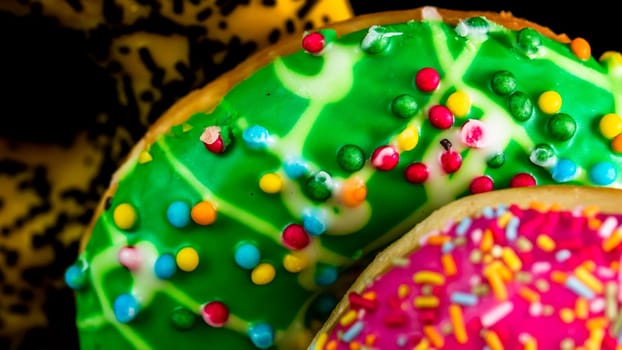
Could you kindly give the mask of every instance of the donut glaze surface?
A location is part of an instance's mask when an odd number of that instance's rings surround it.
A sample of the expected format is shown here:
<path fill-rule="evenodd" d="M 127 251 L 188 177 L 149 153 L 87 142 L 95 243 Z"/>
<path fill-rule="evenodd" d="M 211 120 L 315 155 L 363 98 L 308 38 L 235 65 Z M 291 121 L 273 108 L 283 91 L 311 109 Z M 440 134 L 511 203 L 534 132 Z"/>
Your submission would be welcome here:
<path fill-rule="evenodd" d="M 390 243 L 439 206 L 466 195 L 503 188 L 557 183 L 617 187 L 622 183 L 616 138 L 622 129 L 619 54 L 609 53 L 601 61 L 574 53 L 571 42 L 558 42 L 531 29 L 510 30 L 482 17 L 465 18 L 454 25 L 442 21 L 442 11 L 426 7 L 423 21 L 376 25 L 339 36 L 329 28 L 305 34 L 301 50 L 275 59 L 232 86 L 215 107 L 183 114 L 183 107 L 169 121 L 172 126 L 150 134 L 116 175 L 103 212 L 97 218 L 81 256 L 67 272 L 66 282 L 76 290 L 81 345 L 85 348 L 130 348 L 153 349 L 181 344 L 235 348 L 305 348 L 337 300 L 327 292 L 347 275 L 348 268 Z M 209 88 L 191 96 L 197 100 L 211 97 Z"/>

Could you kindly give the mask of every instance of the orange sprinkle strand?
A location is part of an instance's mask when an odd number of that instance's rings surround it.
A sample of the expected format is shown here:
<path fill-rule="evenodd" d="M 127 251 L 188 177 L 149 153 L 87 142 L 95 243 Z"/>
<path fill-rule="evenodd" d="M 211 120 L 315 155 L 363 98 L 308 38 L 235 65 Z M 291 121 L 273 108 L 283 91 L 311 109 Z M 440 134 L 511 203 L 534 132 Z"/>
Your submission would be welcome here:
<path fill-rule="evenodd" d="M 577 318 L 583 320 L 587 319 L 589 312 L 589 305 L 587 299 L 586 299 L 582 297 L 578 297 L 575 303 L 575 313 Z"/>
<path fill-rule="evenodd" d="M 437 348 L 442 348 L 444 345 L 444 339 L 442 335 L 434 326 L 430 325 L 427 325 L 423 327 L 423 332 L 433 346 Z"/>
<path fill-rule="evenodd" d="M 604 290 L 604 287 L 601 281 L 596 277 L 588 270 L 584 266 L 580 266 L 574 269 L 575 276 L 589 288 L 598 294 L 602 294 Z"/>
<path fill-rule="evenodd" d="M 492 331 L 486 331 L 484 335 L 485 343 L 489 346 L 490 350 L 502 350 L 505 348 L 504 347 L 500 339 L 496 333 Z"/>
<path fill-rule="evenodd" d="M 616 247 L 622 243 L 622 235 L 619 229 L 615 229 L 613 233 L 602 242 L 602 248 L 605 252 L 609 252 L 613 251 Z"/>
<path fill-rule="evenodd" d="M 435 285 L 443 285 L 445 282 L 445 278 L 442 274 L 432 271 L 420 271 L 415 273 L 413 277 L 413 281 L 417 284 L 425 284 L 427 283 Z"/>
<path fill-rule="evenodd" d="M 480 245 L 480 250 L 485 253 L 486 253 L 490 252 L 494 244 L 494 237 L 492 232 L 490 229 L 486 229 L 483 234 L 482 239 Z"/>
<path fill-rule="evenodd" d="M 567 276 L 564 272 L 558 271 L 556 270 L 551 272 L 551 280 L 558 283 L 563 284 L 566 282 Z"/>
<path fill-rule="evenodd" d="M 520 271 L 522 267 L 522 262 L 520 259 L 511 247 L 504 247 L 502 253 L 502 257 L 507 266 L 514 272 Z"/>
<path fill-rule="evenodd" d="M 450 253 L 446 253 L 441 256 L 441 261 L 444 271 L 447 276 L 452 276 L 456 275 L 457 271 L 457 267 L 455 261 L 453 257 Z"/>
<path fill-rule="evenodd" d="M 435 234 L 437 235 L 432 235 L 427 238 L 426 243 L 426 244 L 436 246 L 441 246 L 447 242 L 451 240 L 451 237 L 447 235 Z"/>
<path fill-rule="evenodd" d="M 536 302 L 540 300 L 540 295 L 535 291 L 527 287 L 523 286 L 519 289 L 518 293 L 521 297 L 531 303 Z"/>
<path fill-rule="evenodd" d="M 574 39 L 573 39 L 570 44 L 571 50 L 575 55 L 575 56 L 581 60 L 586 60 L 590 58 L 591 54 L 591 48 L 589 43 L 584 38 L 578 37 Z"/>
<path fill-rule="evenodd" d="M 507 290 L 501 276 L 496 272 L 491 271 L 485 274 L 487 278 L 491 288 L 494 294 L 498 300 L 503 301 L 507 300 L 508 296 Z"/>
<path fill-rule="evenodd" d="M 452 326 L 454 330 L 454 333 L 456 340 L 459 344 L 466 344 L 468 341 L 468 336 L 466 331 L 466 327 L 464 322 L 462 310 L 460 306 L 456 304 L 451 304 L 449 307 L 449 313 Z"/>

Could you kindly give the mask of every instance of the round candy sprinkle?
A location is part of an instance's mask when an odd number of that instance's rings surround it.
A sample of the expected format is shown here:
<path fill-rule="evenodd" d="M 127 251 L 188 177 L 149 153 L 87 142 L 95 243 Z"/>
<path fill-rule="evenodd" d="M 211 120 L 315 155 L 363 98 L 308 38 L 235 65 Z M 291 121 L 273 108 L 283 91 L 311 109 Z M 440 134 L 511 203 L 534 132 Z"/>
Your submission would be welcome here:
<path fill-rule="evenodd" d="M 608 139 L 612 139 L 621 133 L 622 133 L 622 118 L 620 115 L 613 113 L 609 113 L 602 117 L 599 122 L 599 129 L 601 133 L 604 137 Z"/>
<path fill-rule="evenodd" d="M 137 216 L 136 212 L 134 208 L 131 204 L 127 203 L 122 203 L 115 207 L 113 214 L 113 221 L 118 228 L 122 230 L 131 230 L 135 225 L 137 220 Z"/>
<path fill-rule="evenodd" d="M 461 126 L 460 132 L 460 138 L 462 142 L 466 145 L 471 148 L 481 148 L 485 146 L 487 139 L 487 135 L 486 124 L 478 120 L 474 119 L 470 119 Z"/>
<path fill-rule="evenodd" d="M 84 270 L 78 265 L 74 264 L 67 268 L 64 275 L 64 279 L 66 283 L 69 287 L 73 289 L 78 289 L 85 285 L 86 279 L 86 275 Z"/>
<path fill-rule="evenodd" d="M 420 184 L 424 182 L 428 179 L 429 175 L 429 168 L 424 163 L 420 162 L 416 162 L 407 166 L 405 170 L 405 177 L 408 182 L 416 184 Z"/>
<path fill-rule="evenodd" d="M 604 186 L 609 185 L 615 181 L 617 177 L 617 172 L 615 167 L 612 163 L 608 162 L 600 162 L 593 166 L 589 171 L 589 177 L 592 182 L 597 185 L 602 185 Z"/>
<path fill-rule="evenodd" d="M 550 132 L 553 139 L 561 141 L 566 141 L 573 137 L 576 131 L 577 126 L 576 122 L 570 115 L 563 113 L 557 113 L 550 117 L 547 124 L 549 132 Z"/>
<path fill-rule="evenodd" d="M 201 313 L 203 320 L 209 325 L 213 327 L 219 328 L 224 326 L 227 322 L 229 318 L 229 311 L 226 305 L 219 301 L 211 301 L 203 306 Z"/>
<path fill-rule="evenodd" d="M 188 225 L 190 221 L 190 213 L 191 209 L 188 204 L 183 201 L 173 201 L 167 209 L 167 219 L 171 225 L 178 228 L 182 228 Z"/>
<path fill-rule="evenodd" d="M 254 125 L 244 130 L 243 134 L 243 138 L 249 148 L 258 150 L 265 149 L 269 146 L 270 135 L 267 129 L 263 127 L 258 125 Z"/>
<path fill-rule="evenodd" d="M 251 275 L 251 279 L 254 284 L 259 285 L 265 285 L 273 281 L 275 277 L 276 272 L 274 266 L 268 263 L 260 263 L 252 270 Z"/>
<path fill-rule="evenodd" d="M 619 134 L 612 140 L 611 144 L 611 148 L 614 152 L 618 153 L 622 153 L 622 133 L 620 134 Z"/>
<path fill-rule="evenodd" d="M 538 50 L 542 44 L 542 40 L 541 36 L 539 32 L 532 28 L 524 28 L 518 31 L 517 37 L 517 41 L 518 47 L 525 51 L 529 55 L 535 54 Z"/>
<path fill-rule="evenodd" d="M 131 271 L 136 270 L 140 267 L 142 259 L 139 252 L 136 248 L 127 246 L 128 247 L 123 247 L 119 249 L 118 255 L 118 259 L 121 265 Z"/>
<path fill-rule="evenodd" d="M 338 149 L 337 156 L 337 162 L 340 167 L 344 170 L 348 172 L 354 172 L 360 170 L 364 166 L 365 162 L 365 155 L 363 150 L 358 146 L 351 144 L 345 144 Z"/>
<path fill-rule="evenodd" d="M 302 46 L 304 50 L 310 53 L 314 54 L 318 54 L 324 49 L 326 42 L 325 38 L 323 34 L 319 32 L 311 32 L 303 36 L 302 42 Z"/>
<path fill-rule="evenodd" d="M 416 73 L 415 80 L 415 84 L 418 89 L 424 92 L 432 92 L 437 89 L 440 83 L 440 75 L 435 69 L 430 67 L 425 67 L 427 68 L 423 68 Z"/>
<path fill-rule="evenodd" d="M 577 172 L 577 165 L 572 161 L 568 159 L 559 159 L 559 160 L 552 169 L 551 172 L 553 180 L 559 183 L 571 181 L 575 176 Z"/>
<path fill-rule="evenodd" d="M 272 194 L 277 193 L 281 191 L 283 187 L 283 181 L 280 175 L 275 173 L 268 173 L 263 175 L 260 179 L 259 184 L 260 189 L 266 193 Z"/>
<path fill-rule="evenodd" d="M 342 183 L 340 195 L 341 202 L 348 207 L 355 207 L 359 205 L 364 202 L 367 196 L 367 187 L 365 183 L 361 178 L 357 177 L 353 177 L 346 180 Z"/>
<path fill-rule="evenodd" d="M 168 279 L 172 277 L 175 273 L 177 271 L 177 267 L 175 259 L 172 254 L 161 254 L 156 260 L 154 264 L 154 273 L 158 278 L 163 279 Z"/>
<path fill-rule="evenodd" d="M 415 148 L 419 141 L 419 129 L 413 126 L 409 126 L 404 129 L 397 137 L 397 145 L 401 150 L 405 151 L 409 151 Z"/>
<path fill-rule="evenodd" d="M 388 171 L 394 169 L 397 165 L 399 161 L 399 153 L 394 147 L 386 145 L 387 146 L 381 146 L 375 149 L 371 157 L 371 163 L 373 167 L 379 170 L 384 171 Z"/>
<path fill-rule="evenodd" d="M 302 217 L 304 230 L 310 234 L 316 236 L 321 234 L 325 232 L 327 227 L 326 219 L 326 215 L 323 211 L 316 209 L 308 210 L 304 212 Z"/>
<path fill-rule="evenodd" d="M 190 247 L 184 247 L 177 252 L 176 258 L 176 262 L 178 267 L 183 271 L 189 272 L 194 270 L 198 267 L 199 261 L 199 257 L 198 253 L 194 248 Z"/>
<path fill-rule="evenodd" d="M 331 197 L 332 193 L 333 181 L 330 175 L 324 171 L 319 171 L 311 176 L 306 180 L 304 189 L 306 194 L 312 199 L 318 201 L 324 201 Z"/>
<path fill-rule="evenodd" d="M 133 320 L 137 315 L 139 311 L 139 305 L 137 299 L 133 295 L 129 294 L 120 294 L 114 301 L 113 308 L 116 319 L 121 323 L 127 323 Z"/>
<path fill-rule="evenodd" d="M 446 105 L 451 112 L 457 117 L 465 117 L 469 113 L 471 106 L 471 101 L 469 96 L 466 92 L 462 91 L 457 91 L 448 96 L 447 100 Z"/>
<path fill-rule="evenodd" d="M 199 202 L 192 207 L 190 215 L 192 219 L 196 224 L 201 225 L 210 225 L 216 220 L 217 214 L 215 206 L 209 201 L 204 201 Z"/>
<path fill-rule="evenodd" d="M 203 143 L 206 149 L 214 153 L 220 153 L 224 152 L 226 148 L 231 142 L 230 136 L 228 128 L 222 128 L 218 126 L 210 126 L 205 128 L 203 132 L 200 136 L 200 139 Z"/>
<path fill-rule="evenodd" d="M 439 129 L 448 129 L 453 125 L 454 121 L 454 116 L 452 112 L 446 107 L 442 105 L 435 105 L 430 108 L 428 112 L 428 117 L 431 124 L 435 127 Z"/>
<path fill-rule="evenodd" d="M 301 271 L 308 266 L 308 261 L 302 256 L 291 254 L 287 254 L 283 260 L 283 265 L 285 269 L 289 272 L 296 273 Z"/>
<path fill-rule="evenodd" d="M 500 168 L 505 162 L 505 155 L 503 152 L 499 152 L 492 155 L 487 158 L 487 165 L 492 168 L 497 169 L 495 168 Z"/>
<path fill-rule="evenodd" d="M 236 248 L 234 257 L 236 264 L 244 269 L 250 270 L 254 268 L 259 264 L 261 257 L 260 252 L 256 245 L 249 243 L 243 243 Z"/>
<path fill-rule="evenodd" d="M 292 250 L 299 250 L 305 248 L 310 242 L 310 238 L 309 234 L 305 231 L 303 225 L 293 223 L 286 226 L 282 233 L 281 239 L 286 247 Z"/>
<path fill-rule="evenodd" d="M 189 330 L 194 327 L 197 318 L 195 314 L 187 308 L 183 307 L 176 307 L 172 312 L 170 316 L 171 322 L 176 329 L 183 331 Z"/>
<path fill-rule="evenodd" d="M 338 270 L 336 267 L 328 265 L 322 265 L 317 268 L 315 275 L 315 283 L 319 286 L 327 286 L 333 284 L 337 280 L 338 274 Z"/>
<path fill-rule="evenodd" d="M 538 101 L 538 105 L 540 109 L 543 112 L 547 114 L 552 114 L 556 113 L 561 109 L 562 103 L 562 99 L 558 92 L 550 90 L 544 92 L 539 96 Z"/>
<path fill-rule="evenodd" d="M 472 36 L 483 36 L 487 34 L 489 30 L 489 24 L 487 20 L 483 17 L 473 17 L 462 20 L 456 25 L 455 30 L 458 35 L 463 37 Z"/>
<path fill-rule="evenodd" d="M 530 174 L 526 173 L 519 173 L 515 175 L 514 175 L 510 181 L 510 187 L 523 187 L 534 186 L 536 185 L 536 181 L 535 177 Z"/>
<path fill-rule="evenodd" d="M 469 188 L 471 193 L 473 194 L 487 192 L 492 191 L 494 188 L 494 184 L 493 179 L 488 176 L 481 176 L 474 178 L 471 182 Z"/>
<path fill-rule="evenodd" d="M 380 26 L 374 25 L 369 28 L 366 35 L 361 42 L 361 47 L 366 53 L 373 54 L 377 54 L 381 53 L 385 51 L 389 48 L 391 41 L 390 36 L 391 38 L 392 34 L 386 33 L 386 29 Z"/>
<path fill-rule="evenodd" d="M 591 49 L 590 45 L 586 39 L 578 37 L 571 41 L 570 46 L 571 50 L 579 60 L 586 60 L 590 58 L 591 54 Z"/>
<path fill-rule="evenodd" d="M 266 349 L 270 347 L 274 344 L 274 333 L 273 329 L 269 324 L 265 323 L 256 323 L 249 327 L 248 332 L 249 337 L 251 341 L 257 348 L 262 349 Z"/>
<path fill-rule="evenodd" d="M 525 121 L 530 119 L 534 111 L 534 107 L 532 102 L 528 95 L 520 91 L 514 91 L 510 96 L 508 100 L 508 107 L 512 116 L 518 121 Z"/>
<path fill-rule="evenodd" d="M 308 168 L 304 161 L 300 159 L 291 157 L 286 159 L 283 165 L 286 175 L 291 179 L 297 179 L 303 176 L 307 173 Z"/>
<path fill-rule="evenodd" d="M 551 146 L 547 144 L 539 144 L 531 151 L 529 159 L 532 163 L 539 166 L 546 168 L 552 167 L 556 163 L 557 159 L 555 152 Z"/>
<path fill-rule="evenodd" d="M 417 113 L 419 109 L 418 103 L 414 97 L 408 94 L 401 94 L 393 99 L 391 106 L 391 110 L 394 115 L 403 118 L 410 118 L 414 117 Z"/>
<path fill-rule="evenodd" d="M 508 71 L 502 70 L 494 73 L 491 79 L 491 87 L 494 93 L 502 96 L 506 96 L 516 91 L 517 87 L 517 80 L 514 75 Z"/>
<path fill-rule="evenodd" d="M 450 141 L 446 139 L 441 140 L 441 144 L 445 150 L 445 151 L 441 153 L 440 160 L 441 166 L 444 171 L 448 174 L 454 173 L 461 167 L 462 163 L 462 157 L 460 153 L 452 149 L 452 145 Z"/>

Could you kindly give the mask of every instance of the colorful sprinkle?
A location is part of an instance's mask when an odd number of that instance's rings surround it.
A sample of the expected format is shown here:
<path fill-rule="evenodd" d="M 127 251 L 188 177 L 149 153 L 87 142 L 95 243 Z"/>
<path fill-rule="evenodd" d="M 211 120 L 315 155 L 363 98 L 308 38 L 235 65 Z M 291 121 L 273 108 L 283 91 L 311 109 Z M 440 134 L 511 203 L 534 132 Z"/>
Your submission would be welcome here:
<path fill-rule="evenodd" d="M 420 162 L 416 162 L 411 164 L 406 167 L 404 175 L 408 182 L 416 184 L 420 184 L 424 182 L 428 179 L 429 175 L 429 168 L 424 163 Z"/>
<path fill-rule="evenodd" d="M 262 176 L 259 181 L 259 186 L 262 191 L 269 194 L 279 193 L 283 187 L 283 180 L 279 174 L 275 173 L 267 173 Z"/>
<path fill-rule="evenodd" d="M 192 329 L 196 323 L 197 317 L 193 312 L 188 309 L 184 307 L 178 307 L 173 310 L 170 316 L 171 322 L 175 328 L 181 331 L 186 331 Z"/>
<path fill-rule="evenodd" d="M 64 277 L 65 282 L 70 288 L 74 289 L 78 289 L 83 287 L 86 281 L 86 274 L 83 268 L 75 264 L 67 268 L 65 272 Z"/>
<path fill-rule="evenodd" d="M 288 224 L 283 231 L 281 237 L 283 244 L 288 248 L 292 250 L 299 250 L 305 248 L 310 242 L 310 236 L 305 230 L 303 226 L 298 224 Z"/>
<path fill-rule="evenodd" d="M 541 94 L 538 99 L 538 105 L 541 111 L 547 114 L 553 114 L 557 113 L 561 109 L 562 103 L 562 99 L 559 93 L 551 90 L 552 91 L 546 91 Z"/>
<path fill-rule="evenodd" d="M 399 161 L 399 153 L 394 147 L 390 146 L 380 146 L 373 151 L 371 158 L 371 163 L 373 167 L 379 170 L 384 171 L 388 171 L 394 169 L 397 165 Z"/>
<path fill-rule="evenodd" d="M 410 151 L 416 147 L 419 141 L 419 130 L 415 127 L 407 127 L 398 135 L 397 140 L 397 145 L 401 151 Z"/>
<path fill-rule="evenodd" d="M 216 221 L 217 215 L 216 209 L 214 205 L 209 201 L 200 201 L 192 207 L 190 214 L 191 218 L 196 224 L 206 226 L 204 225 L 209 225 Z"/>
<path fill-rule="evenodd" d="M 191 218 L 190 214 L 191 210 L 190 206 L 184 201 L 174 201 L 168 206 L 167 211 L 167 219 L 171 225 L 177 228 L 182 228 L 186 226 L 190 223 Z"/>
<path fill-rule="evenodd" d="M 260 252 L 256 245 L 249 243 L 243 243 L 236 248 L 234 258 L 237 265 L 244 269 L 250 270 L 254 268 L 259 264 L 261 257 Z"/>
<path fill-rule="evenodd" d="M 310 199 L 317 201 L 324 201 L 331 197 L 332 193 L 333 181 L 331 176 L 327 172 L 323 171 L 319 171 L 311 176 L 306 180 L 304 188 L 305 192 Z"/>
<path fill-rule="evenodd" d="M 351 144 L 345 144 L 338 149 L 337 156 L 337 162 L 340 167 L 344 170 L 351 173 L 359 170 L 363 167 L 365 163 L 366 157 L 363 150 L 358 146 Z"/>
<path fill-rule="evenodd" d="M 456 91 L 449 96 L 447 100 L 446 105 L 453 115 L 457 117 L 464 117 L 468 115 L 470 111 L 471 107 L 471 101 L 470 97 L 466 92 L 462 91 Z"/>
<path fill-rule="evenodd" d="M 172 254 L 161 254 L 156 260 L 154 264 L 154 273 L 158 278 L 163 279 L 170 279 L 174 275 L 177 270 L 177 264 L 175 258 Z"/>
<path fill-rule="evenodd" d="M 505 162 L 505 153 L 501 152 L 497 152 L 488 157 L 486 162 L 488 166 L 494 169 L 496 169 L 502 167 Z"/>
<path fill-rule="evenodd" d="M 431 92 L 435 91 L 438 87 L 440 83 L 440 76 L 438 72 L 433 68 L 429 67 L 425 67 L 420 70 L 416 73 L 415 80 L 415 84 L 418 89 L 424 92 Z"/>
<path fill-rule="evenodd" d="M 452 149 L 452 144 L 447 140 L 445 139 L 440 142 L 445 150 L 441 155 L 440 160 L 442 168 L 447 174 L 451 174 L 456 172 L 461 167 L 462 163 L 462 157 L 460 153 Z"/>
<path fill-rule="evenodd" d="M 507 96 L 511 94 L 516 91 L 517 87 L 517 80 L 515 75 L 508 71 L 502 70 L 496 72 L 492 75 L 491 82 L 491 90 L 498 95 L 503 96 Z"/>
<path fill-rule="evenodd" d="M 137 220 L 137 216 L 136 212 L 134 208 L 131 204 L 127 203 L 122 203 L 115 207 L 113 214 L 113 221 L 118 228 L 124 230 L 132 230 L 135 226 Z"/>
<path fill-rule="evenodd" d="M 274 280 L 276 273 L 274 266 L 268 263 L 260 263 L 252 270 L 251 275 L 251 279 L 254 284 L 259 285 L 264 285 L 268 284 Z"/>
<path fill-rule="evenodd" d="M 610 113 L 605 115 L 600 119 L 599 124 L 599 129 L 604 138 L 611 139 L 622 133 L 622 117 L 619 115 L 614 113 Z"/>
<path fill-rule="evenodd" d="M 134 247 L 127 246 L 121 248 L 118 253 L 118 259 L 121 265 L 122 265 L 130 271 L 139 269 L 141 265 L 142 259 L 140 255 L 138 250 Z"/>
<path fill-rule="evenodd" d="M 186 272 L 190 272 L 194 270 L 198 267 L 199 263 L 199 257 L 198 253 L 194 248 L 190 247 L 185 247 L 180 249 L 175 257 L 177 265 L 179 269 Z"/>
<path fill-rule="evenodd" d="M 617 176 L 617 172 L 615 167 L 612 163 L 608 162 L 600 162 L 593 166 L 589 171 L 589 177 L 591 181 L 595 184 L 604 186 L 612 184 L 616 180 Z"/>
<path fill-rule="evenodd" d="M 265 323 L 257 323 L 250 326 L 248 330 L 248 334 L 251 341 L 257 348 L 262 349 L 267 349 L 271 347 L 274 343 L 274 330 L 269 324 Z"/>
<path fill-rule="evenodd" d="M 325 38 L 323 34 L 319 32 L 311 32 L 303 36 L 302 43 L 302 48 L 306 51 L 313 54 L 319 54 L 324 48 L 326 44 Z"/>
<path fill-rule="evenodd" d="M 522 122 L 530 119 L 534 112 L 534 107 L 533 103 L 527 94 L 523 92 L 519 91 L 515 91 L 509 96 L 508 101 L 508 107 L 511 114 L 516 120 Z"/>
<path fill-rule="evenodd" d="M 588 60 L 591 56 L 591 49 L 590 45 L 586 39 L 578 37 L 571 41 L 570 46 L 571 50 L 576 57 L 581 60 Z"/>
<path fill-rule="evenodd" d="M 573 180 L 577 173 L 577 166 L 572 160 L 566 159 L 560 159 L 553 167 L 551 171 L 552 176 L 553 180 L 559 183 L 567 182 Z"/>
<path fill-rule="evenodd" d="M 138 315 L 140 306 L 136 297 L 130 294 L 121 294 L 114 300 L 113 311 L 114 309 L 114 314 L 118 322 L 123 323 L 128 323 L 134 319 Z"/>
<path fill-rule="evenodd" d="M 267 129 L 263 127 L 258 125 L 254 125 L 244 130 L 243 135 L 243 139 L 249 148 L 257 150 L 262 150 L 268 148 L 270 144 L 271 139 L 270 134 Z"/>
<path fill-rule="evenodd" d="M 219 301 L 213 301 L 204 305 L 201 311 L 201 315 L 204 321 L 209 325 L 213 327 L 219 328 L 224 326 L 227 322 L 229 318 L 229 311 L 226 305 Z"/>
<path fill-rule="evenodd" d="M 369 28 L 366 35 L 361 42 L 361 47 L 366 53 L 371 54 L 378 54 L 386 51 L 390 47 L 391 41 L 391 37 L 397 35 L 401 35 L 401 33 L 390 33 L 386 32 L 386 28 L 380 26 L 374 25 Z"/>
<path fill-rule="evenodd" d="M 434 127 L 442 130 L 450 128 L 454 123 L 454 116 L 452 112 L 446 106 L 440 105 L 435 105 L 430 108 L 428 112 L 428 117 L 431 124 Z"/>
<path fill-rule="evenodd" d="M 534 29 L 528 27 L 522 29 L 518 31 L 517 36 L 517 46 L 521 49 L 529 56 L 534 55 L 538 51 L 542 44 L 542 38 L 540 33 Z"/>
<path fill-rule="evenodd" d="M 326 231 L 327 227 L 327 221 L 325 212 L 317 209 L 313 209 L 311 210 L 307 210 L 303 212 L 303 224 L 304 230 L 310 234 L 315 236 L 320 235 Z"/>
<path fill-rule="evenodd" d="M 487 140 L 487 132 L 486 124 L 478 120 L 474 119 L 468 119 L 462 126 L 460 130 L 460 140 L 467 146 L 471 148 L 481 148 L 486 146 Z"/>
<path fill-rule="evenodd" d="M 414 96 L 407 94 L 402 94 L 395 97 L 392 101 L 391 106 L 391 110 L 394 115 L 403 118 L 411 118 L 415 116 L 419 110 L 419 106 Z"/>
<path fill-rule="evenodd" d="M 554 140 L 565 141 L 573 137 L 576 131 L 577 127 L 576 121 L 570 115 L 563 113 L 557 113 L 550 117 L 547 124 L 549 132 Z"/>

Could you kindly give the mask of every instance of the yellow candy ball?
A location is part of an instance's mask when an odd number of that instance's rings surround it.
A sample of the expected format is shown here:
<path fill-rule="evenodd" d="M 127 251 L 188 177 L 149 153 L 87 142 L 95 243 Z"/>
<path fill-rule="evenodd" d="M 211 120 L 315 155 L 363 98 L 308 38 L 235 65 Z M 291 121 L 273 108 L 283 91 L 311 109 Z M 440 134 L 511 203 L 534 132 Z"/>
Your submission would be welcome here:
<path fill-rule="evenodd" d="M 177 252 L 176 258 L 176 262 L 178 267 L 183 271 L 189 272 L 195 270 L 199 263 L 199 257 L 198 253 L 194 248 L 188 247 L 184 247 Z"/>
<path fill-rule="evenodd" d="M 113 221 L 116 226 L 120 229 L 125 230 L 129 230 L 133 228 L 136 222 L 137 218 L 136 211 L 132 205 L 128 203 L 122 203 L 115 208 L 113 212 Z"/>
<path fill-rule="evenodd" d="M 276 273 L 275 268 L 271 264 L 267 263 L 261 263 L 255 267 L 251 273 L 251 279 L 254 284 L 260 285 L 264 285 L 272 282 L 274 278 Z"/>
<path fill-rule="evenodd" d="M 466 92 L 460 91 L 456 91 L 449 96 L 446 105 L 449 110 L 457 117 L 465 117 L 469 113 L 471 106 L 471 101 L 469 96 Z"/>
<path fill-rule="evenodd" d="M 404 151 L 409 151 L 413 149 L 417 146 L 419 139 L 419 132 L 417 128 L 413 127 L 407 127 L 398 135 L 397 142 L 399 148 Z"/>
<path fill-rule="evenodd" d="M 603 136 L 608 139 L 612 139 L 618 135 L 622 132 L 622 117 L 614 113 L 611 113 L 604 116 L 600 119 L 599 126 L 600 131 Z"/>
<path fill-rule="evenodd" d="M 283 186 L 283 181 L 280 175 L 273 173 L 269 173 L 262 176 L 259 183 L 261 190 L 267 193 L 277 193 L 281 191 Z"/>
<path fill-rule="evenodd" d="M 304 257 L 289 254 L 284 257 L 283 264 L 285 269 L 290 272 L 296 273 L 302 271 L 306 266 L 307 268 L 308 263 Z"/>
<path fill-rule="evenodd" d="M 539 108 L 546 114 L 552 114 L 557 113 L 561 109 L 562 103 L 562 99 L 560 95 L 555 91 L 550 90 L 543 93 L 539 96 L 538 103 Z"/>

